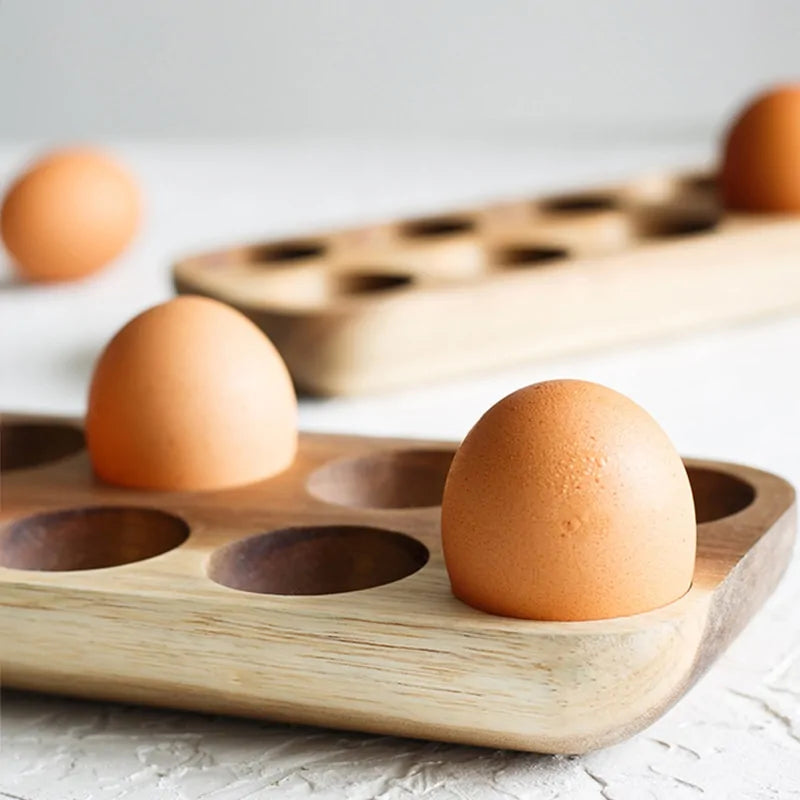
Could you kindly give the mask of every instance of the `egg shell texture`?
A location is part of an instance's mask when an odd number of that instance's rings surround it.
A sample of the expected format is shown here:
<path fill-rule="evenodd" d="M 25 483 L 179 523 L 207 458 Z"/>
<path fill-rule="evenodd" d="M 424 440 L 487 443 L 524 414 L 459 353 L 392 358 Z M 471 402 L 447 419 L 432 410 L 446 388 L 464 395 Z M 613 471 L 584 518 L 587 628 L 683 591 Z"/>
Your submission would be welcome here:
<path fill-rule="evenodd" d="M 629 615 L 659 607 L 684 595 L 691 583 L 695 560 L 696 528 L 692 491 L 680 456 L 654 419 L 627 397 L 597 384 L 567 380 L 542 383 L 516 391 L 492 407 L 472 429 L 455 455 L 446 483 L 442 509 L 442 531 L 445 560 L 455 595 L 470 605 L 499 615 L 544 620 L 587 620 Z"/>
<path fill-rule="evenodd" d="M 86 429 L 88 449 L 97 476 L 108 483 L 134 487 L 173 490 L 217 489 L 252 482 L 280 472 L 291 464 L 297 449 L 297 401 L 288 371 L 273 345 L 256 326 L 236 310 L 211 299 L 187 296 L 156 306 L 133 319 L 113 338 L 98 361 L 91 384 Z"/>

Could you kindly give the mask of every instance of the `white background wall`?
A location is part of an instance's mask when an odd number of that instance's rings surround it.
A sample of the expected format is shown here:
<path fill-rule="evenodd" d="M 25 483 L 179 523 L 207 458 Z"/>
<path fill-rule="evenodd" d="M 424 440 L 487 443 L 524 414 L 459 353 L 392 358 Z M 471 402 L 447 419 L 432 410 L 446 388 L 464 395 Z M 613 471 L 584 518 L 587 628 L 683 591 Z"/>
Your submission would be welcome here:
<path fill-rule="evenodd" d="M 781 0 L 421 0 L 0 0 L 0 139 L 84 137 L 260 137 L 289 134 L 491 135 L 592 138 L 632 136 L 694 137 L 709 135 L 749 92 L 763 84 L 800 75 L 800 1 Z"/>

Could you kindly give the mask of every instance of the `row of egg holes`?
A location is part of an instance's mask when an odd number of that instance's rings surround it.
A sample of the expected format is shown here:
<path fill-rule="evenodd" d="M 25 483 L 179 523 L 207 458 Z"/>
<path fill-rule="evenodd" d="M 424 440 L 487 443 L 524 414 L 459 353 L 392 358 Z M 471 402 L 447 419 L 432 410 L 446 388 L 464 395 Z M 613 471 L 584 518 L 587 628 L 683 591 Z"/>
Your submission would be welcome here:
<path fill-rule="evenodd" d="M 479 277 L 486 272 L 548 265 L 582 255 L 594 256 L 618 252 L 644 242 L 690 236 L 711 231 L 719 224 L 719 216 L 707 208 L 687 207 L 679 201 L 664 205 L 631 205 L 613 194 L 573 195 L 540 203 L 530 221 L 532 241 L 487 247 L 480 242 L 481 219 L 470 215 L 454 215 L 425 218 L 402 223 L 391 231 L 397 251 L 393 260 L 400 262 L 407 256 L 412 271 L 402 272 L 395 263 L 370 269 L 339 267 L 334 271 L 326 269 L 323 260 L 329 253 L 325 240 L 288 240 L 237 251 L 227 263 L 251 267 L 303 267 L 304 272 L 283 270 L 275 275 L 274 300 L 287 304 L 312 305 L 344 297 L 371 295 L 410 288 L 420 279 L 444 283 Z M 404 242 L 419 243 L 430 242 L 459 244 L 450 257 L 438 252 L 436 263 L 426 262 L 425 252 L 402 251 Z M 576 227 L 573 234 L 563 228 L 564 220 L 594 222 L 590 229 Z M 224 257 L 208 260 L 207 267 L 216 269 L 226 262 Z M 551 231 L 548 241 L 548 220 L 561 226 L 557 235 Z M 537 226 L 542 233 L 537 239 Z"/>
<path fill-rule="evenodd" d="M 279 595 L 317 595 L 356 591 L 390 583 L 415 573 L 427 564 L 429 552 L 421 542 L 403 533 L 373 527 L 334 525 L 286 528 L 244 538 L 220 547 L 210 558 L 207 575 L 215 582 L 236 590 Z M 134 507 L 92 507 L 47 512 L 19 519 L 0 530 L 0 566 L 26 570 L 69 571 L 113 567 L 158 556 L 184 544 L 191 530 L 183 519 L 160 510 Z M 306 485 L 311 494 L 324 501 L 357 508 L 388 509 L 439 506 L 452 450 L 413 450 L 378 453 L 331 463 L 313 472 Z M 40 466 L 79 452 L 84 446 L 82 433 L 71 426 L 22 424 L 3 427 L 0 448 L 0 467 L 5 471 Z M 743 510 L 754 501 L 753 487 L 727 474 L 704 469 L 689 469 L 699 524 L 712 522 Z"/>
<path fill-rule="evenodd" d="M 207 574 L 213 581 L 237 590 L 284 595 L 330 594 L 364 589 L 396 581 L 421 569 L 428 562 L 429 552 L 421 542 L 403 533 L 356 524 L 289 528 L 247 537 L 224 546 L 211 555 Z M 132 507 L 89 507 L 40 513 L 15 520 L 0 531 L 0 566 L 22 570 L 69 571 L 114 567 L 158 556 L 183 544 L 189 538 L 190 526 L 178 516 L 156 509 Z M 434 507 L 440 504 L 446 475 L 453 456 L 453 450 L 411 450 L 382 452 L 332 462 L 315 470 L 307 479 L 308 492 L 322 501 L 357 508 L 384 509 Z M 68 425 L 25 423 L 0 428 L 0 470 L 6 472 L 43 466 L 83 451 L 85 444 L 81 431 Z"/>

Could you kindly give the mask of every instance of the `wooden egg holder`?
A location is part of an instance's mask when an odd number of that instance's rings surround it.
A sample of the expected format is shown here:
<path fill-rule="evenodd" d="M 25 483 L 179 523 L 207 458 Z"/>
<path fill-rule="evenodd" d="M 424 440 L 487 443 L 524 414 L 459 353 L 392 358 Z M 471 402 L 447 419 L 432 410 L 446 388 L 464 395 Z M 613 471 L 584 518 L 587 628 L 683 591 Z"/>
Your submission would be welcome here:
<path fill-rule="evenodd" d="M 250 316 L 278 346 L 299 388 L 312 393 L 334 395 L 386 388 L 542 356 L 783 311 L 800 306 L 800 218 L 787 216 L 724 214 L 716 199 L 712 175 L 682 173 L 644 178 L 606 188 L 564 195 L 500 203 L 434 216 L 224 250 L 182 260 L 174 266 L 174 285 L 179 292 L 207 295 L 228 302 Z"/>
<path fill-rule="evenodd" d="M 658 610 L 625 618 L 569 623 L 527 621 L 486 615 L 459 602 L 451 594 L 441 552 L 438 505 L 454 447 L 447 443 L 303 434 L 297 461 L 287 472 L 262 483 L 220 492 L 176 493 L 133 491 L 100 484 L 93 479 L 78 421 L 6 414 L 2 421 L 2 508 L 0 518 L 0 651 L 3 685 L 96 698 L 532 751 L 577 753 L 618 741 L 647 726 L 690 687 L 748 621 L 776 585 L 790 557 L 795 531 L 795 490 L 781 478 L 748 467 L 688 459 L 698 516 L 698 558 L 693 586 L 683 598 Z"/>

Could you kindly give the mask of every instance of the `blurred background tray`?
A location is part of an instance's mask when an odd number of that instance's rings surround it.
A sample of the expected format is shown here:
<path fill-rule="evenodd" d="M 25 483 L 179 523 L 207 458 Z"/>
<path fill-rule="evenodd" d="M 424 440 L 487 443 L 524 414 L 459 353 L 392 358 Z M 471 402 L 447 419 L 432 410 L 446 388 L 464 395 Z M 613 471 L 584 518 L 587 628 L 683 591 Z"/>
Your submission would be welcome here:
<path fill-rule="evenodd" d="M 718 205 L 713 174 L 679 172 L 643 177 L 614 185 L 461 209 L 428 216 L 236 247 L 187 258 L 174 265 L 173 278 L 177 292 L 202 294 L 224 300 L 248 314 L 271 338 L 285 359 L 299 388 L 312 394 L 335 395 L 381 390 L 522 361 L 800 308 L 800 221 L 790 216 L 726 214 Z"/>

